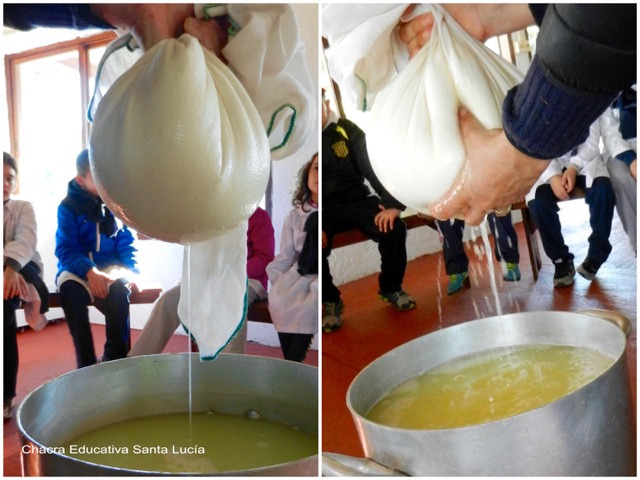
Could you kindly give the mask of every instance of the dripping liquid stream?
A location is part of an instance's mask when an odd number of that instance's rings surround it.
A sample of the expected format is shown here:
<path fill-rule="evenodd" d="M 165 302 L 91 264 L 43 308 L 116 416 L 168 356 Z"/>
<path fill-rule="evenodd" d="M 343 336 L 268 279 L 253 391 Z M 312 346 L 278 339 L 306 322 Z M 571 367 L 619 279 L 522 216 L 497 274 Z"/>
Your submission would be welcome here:
<path fill-rule="evenodd" d="M 188 348 L 188 358 L 187 362 L 188 366 L 188 401 L 189 423 L 189 439 L 193 439 L 192 432 L 192 364 L 191 320 L 191 264 L 190 245 L 185 246 L 186 251 L 187 271 L 186 279 L 187 307 L 187 329 L 189 333 L 187 336 Z"/>

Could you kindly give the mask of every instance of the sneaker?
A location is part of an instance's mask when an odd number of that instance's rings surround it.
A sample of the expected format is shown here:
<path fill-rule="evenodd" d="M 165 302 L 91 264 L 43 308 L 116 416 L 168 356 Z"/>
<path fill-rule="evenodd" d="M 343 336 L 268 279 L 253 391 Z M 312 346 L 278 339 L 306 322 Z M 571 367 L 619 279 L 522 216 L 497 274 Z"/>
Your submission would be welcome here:
<path fill-rule="evenodd" d="M 3 413 L 5 421 L 6 420 L 8 420 L 12 418 L 12 400 L 7 400 L 5 401 L 4 402 L 4 408 Z"/>
<path fill-rule="evenodd" d="M 463 272 L 449 275 L 449 281 L 447 289 L 447 295 L 452 295 L 463 289 L 463 287 L 470 288 L 470 282 L 469 275 L 467 271 Z"/>
<path fill-rule="evenodd" d="M 519 269 L 518 263 L 512 262 L 506 262 L 506 272 L 503 273 L 503 280 L 510 282 L 520 281 L 521 277 L 521 273 Z"/>
<path fill-rule="evenodd" d="M 338 329 L 342 326 L 342 321 L 340 316 L 344 310 L 344 304 L 341 300 L 338 302 L 323 302 L 323 331 L 326 333 L 330 333 Z"/>
<path fill-rule="evenodd" d="M 581 276 L 590 281 L 594 279 L 601 265 L 597 263 L 587 256 L 580 266 L 578 266 L 577 271 Z"/>
<path fill-rule="evenodd" d="M 555 266 L 555 272 L 553 280 L 554 286 L 555 287 L 571 286 L 574 282 L 574 277 L 576 272 L 574 266 L 573 259 L 560 259 L 554 262 Z"/>
<path fill-rule="evenodd" d="M 395 309 L 400 310 L 409 310 L 415 308 L 416 304 L 415 300 L 407 293 L 401 289 L 397 291 L 389 293 L 378 291 L 378 295 L 383 301 L 391 304 Z"/>

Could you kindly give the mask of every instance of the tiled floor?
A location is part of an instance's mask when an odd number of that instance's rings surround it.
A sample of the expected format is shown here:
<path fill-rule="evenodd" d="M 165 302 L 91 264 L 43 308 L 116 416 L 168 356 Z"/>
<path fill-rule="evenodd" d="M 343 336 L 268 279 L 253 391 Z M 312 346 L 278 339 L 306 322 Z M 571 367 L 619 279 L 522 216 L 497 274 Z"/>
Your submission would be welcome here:
<path fill-rule="evenodd" d="M 18 378 L 18 389 L 15 405 L 19 404 L 30 391 L 56 377 L 75 369 L 75 357 L 71 339 L 66 322 L 50 323 L 42 332 L 35 332 L 28 329 L 18 335 L 20 362 Z M 21 476 L 20 451 L 20 436 L 14 419 L 4 422 L 4 477 Z M 271 347 L 250 342 L 246 346 L 246 354 L 278 358 L 283 358 L 279 347 Z M 186 335 L 174 335 L 162 353 L 176 353 L 187 352 L 189 348 Z M 97 352 L 101 352 L 104 342 L 104 326 L 92 325 L 92 329 Z M 310 365 L 318 366 L 318 350 L 310 350 L 304 362 Z M 132 329 L 132 343 L 136 340 L 141 331 Z"/>
<path fill-rule="evenodd" d="M 373 275 L 340 287 L 346 308 L 343 316 L 344 328 L 322 337 L 322 449 L 326 452 L 333 452 L 360 457 L 364 455 L 354 423 L 346 405 L 346 392 L 357 373 L 382 354 L 408 341 L 438 329 L 474 319 L 496 315 L 496 303 L 489 285 L 487 260 L 478 260 L 472 248 L 467 251 L 471 262 L 472 287 L 451 297 L 446 295 L 446 279 L 441 253 L 420 257 L 408 264 L 404 287 L 417 300 L 417 309 L 407 312 L 398 312 L 377 299 L 377 275 Z M 534 283 L 528 258 L 522 224 L 516 226 L 519 236 L 522 278 L 520 282 L 510 284 L 502 281 L 499 274 L 497 289 L 500 303 L 503 313 L 526 311 L 574 311 L 586 308 L 598 308 L 618 311 L 629 317 L 633 324 L 633 330 L 627 346 L 634 410 L 636 402 L 636 306 L 637 290 L 636 258 L 616 216 L 612 236 L 613 252 L 592 283 L 577 275 L 573 286 L 560 289 L 552 288 L 553 266 L 541 250 L 543 264 L 538 281 Z M 586 253 L 588 232 L 588 212 L 583 200 L 564 203 L 561 216 L 565 238 L 576 258 L 576 266 L 582 261 Z"/>

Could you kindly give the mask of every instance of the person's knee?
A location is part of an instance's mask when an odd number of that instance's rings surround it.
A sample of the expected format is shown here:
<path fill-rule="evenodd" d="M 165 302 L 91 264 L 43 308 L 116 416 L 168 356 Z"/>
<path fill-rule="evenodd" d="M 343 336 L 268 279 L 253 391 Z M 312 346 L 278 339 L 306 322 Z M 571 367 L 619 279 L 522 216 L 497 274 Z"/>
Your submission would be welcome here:
<path fill-rule="evenodd" d="M 63 310 L 71 309 L 80 306 L 85 307 L 91 303 L 91 298 L 86 288 L 80 283 L 73 280 L 67 280 L 59 287 L 60 297 L 60 302 Z"/>
<path fill-rule="evenodd" d="M 609 202 L 615 202 L 615 195 L 612 184 L 610 178 L 606 177 L 596 177 L 593 182 L 589 193 L 593 196 L 597 196 L 605 199 Z"/>

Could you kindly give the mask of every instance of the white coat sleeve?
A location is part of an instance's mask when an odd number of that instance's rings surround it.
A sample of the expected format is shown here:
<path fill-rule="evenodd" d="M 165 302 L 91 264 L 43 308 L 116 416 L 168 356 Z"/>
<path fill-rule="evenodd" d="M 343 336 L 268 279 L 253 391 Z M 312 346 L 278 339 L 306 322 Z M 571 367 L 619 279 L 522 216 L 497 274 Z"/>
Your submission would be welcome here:
<path fill-rule="evenodd" d="M 28 202 L 21 202 L 20 208 L 16 209 L 13 213 L 18 218 L 12 219 L 16 226 L 14 238 L 11 239 L 4 245 L 3 254 L 4 258 L 9 258 L 17 262 L 23 267 L 32 259 L 36 252 L 37 244 L 37 226 L 35 212 L 32 204 Z"/>
<path fill-rule="evenodd" d="M 226 4 L 226 12 L 239 28 L 235 34 L 230 36 L 227 44 L 222 51 L 231 68 L 247 91 L 259 113 L 269 137 L 272 159 L 277 160 L 293 155 L 301 149 L 314 130 L 317 120 L 316 116 L 318 92 L 314 89 L 305 60 L 305 48 L 299 37 L 299 27 L 292 7 L 287 4 Z"/>
<path fill-rule="evenodd" d="M 610 106 L 599 118 L 601 134 L 605 150 L 605 158 L 611 157 L 615 158 L 619 154 L 629 150 L 633 150 L 633 148 L 627 141 L 623 139 L 620 130 L 620 124 L 619 120 L 615 115 L 613 110 Z"/>
<path fill-rule="evenodd" d="M 330 76 L 340 85 L 342 96 L 360 110 L 365 111 L 370 109 L 377 93 L 388 84 L 398 71 L 398 63 L 405 63 L 408 59 L 408 53 L 400 51 L 394 31 L 404 11 L 410 4 L 348 4 L 330 3 L 324 5 L 322 11 L 322 31 L 329 43 L 326 55 Z M 399 58 L 404 54 L 407 58 L 403 61 Z"/>

